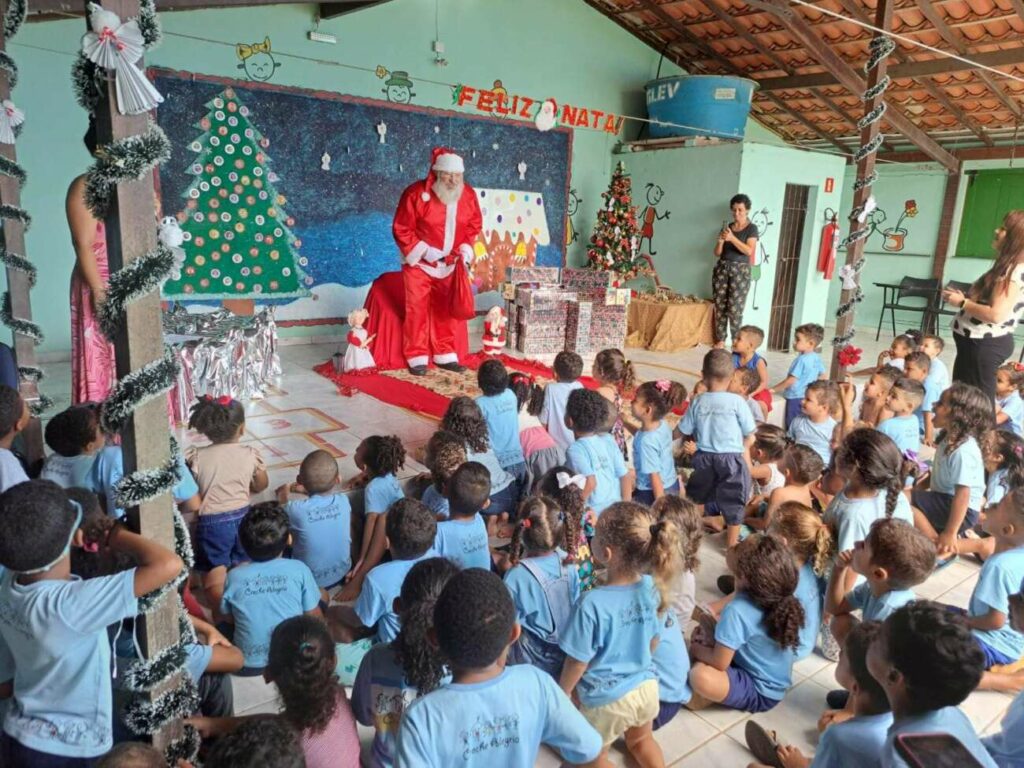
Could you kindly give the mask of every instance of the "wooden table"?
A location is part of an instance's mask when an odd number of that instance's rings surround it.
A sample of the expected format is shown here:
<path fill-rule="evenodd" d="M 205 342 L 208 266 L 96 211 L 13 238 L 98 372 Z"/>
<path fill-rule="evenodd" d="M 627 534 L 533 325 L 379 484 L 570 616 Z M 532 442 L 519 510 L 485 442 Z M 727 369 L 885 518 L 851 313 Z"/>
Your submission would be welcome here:
<path fill-rule="evenodd" d="M 693 303 L 654 301 L 637 298 L 629 305 L 626 347 L 639 347 L 658 352 L 674 352 L 691 348 L 699 344 L 713 345 L 713 303 L 707 300 Z"/>

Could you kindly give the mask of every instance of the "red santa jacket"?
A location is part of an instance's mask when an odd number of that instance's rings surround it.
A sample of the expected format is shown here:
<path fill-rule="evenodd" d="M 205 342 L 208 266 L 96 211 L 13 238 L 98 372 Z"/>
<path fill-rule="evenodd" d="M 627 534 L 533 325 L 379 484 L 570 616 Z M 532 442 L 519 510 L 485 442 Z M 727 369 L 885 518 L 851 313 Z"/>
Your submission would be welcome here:
<path fill-rule="evenodd" d="M 453 254 L 461 255 L 467 261 L 473 257 L 472 245 L 482 230 L 482 216 L 474 189 L 467 184 L 458 202 L 451 205 L 444 204 L 431 192 L 427 201 L 422 198 L 427 191 L 426 182 L 419 179 L 404 190 L 393 220 L 393 235 L 400 250 L 405 264 L 418 266 L 433 277 L 444 278 L 454 269 Z"/>

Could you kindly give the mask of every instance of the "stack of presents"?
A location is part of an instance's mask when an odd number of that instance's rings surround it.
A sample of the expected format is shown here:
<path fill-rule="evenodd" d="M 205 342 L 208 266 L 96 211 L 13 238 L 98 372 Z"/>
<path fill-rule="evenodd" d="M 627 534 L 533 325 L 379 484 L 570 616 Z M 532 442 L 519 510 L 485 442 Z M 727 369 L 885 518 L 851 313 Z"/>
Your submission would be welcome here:
<path fill-rule="evenodd" d="M 554 354 L 566 350 L 585 355 L 610 347 L 622 347 L 627 329 L 627 312 L 631 294 L 630 289 L 613 287 L 613 274 L 601 270 L 539 267 L 508 268 L 502 288 L 508 322 L 509 345 L 518 351 L 530 355 Z"/>

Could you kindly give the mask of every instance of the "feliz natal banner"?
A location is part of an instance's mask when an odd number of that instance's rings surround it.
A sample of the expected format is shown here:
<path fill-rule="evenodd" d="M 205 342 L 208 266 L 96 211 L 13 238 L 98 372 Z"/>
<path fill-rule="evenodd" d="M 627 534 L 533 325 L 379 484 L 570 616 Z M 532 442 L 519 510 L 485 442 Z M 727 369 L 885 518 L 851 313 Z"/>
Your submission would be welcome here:
<path fill-rule="evenodd" d="M 526 96 L 508 94 L 503 88 L 493 89 L 481 89 L 462 84 L 453 88 L 453 103 L 459 106 L 470 106 L 481 112 L 505 116 L 511 116 L 534 120 L 543 104 L 549 101 L 554 105 L 554 113 L 558 122 L 564 126 L 586 128 L 603 131 L 616 136 L 620 131 L 625 118 L 605 111 L 576 106 L 565 103 L 560 107 L 554 99 L 539 101 Z"/>

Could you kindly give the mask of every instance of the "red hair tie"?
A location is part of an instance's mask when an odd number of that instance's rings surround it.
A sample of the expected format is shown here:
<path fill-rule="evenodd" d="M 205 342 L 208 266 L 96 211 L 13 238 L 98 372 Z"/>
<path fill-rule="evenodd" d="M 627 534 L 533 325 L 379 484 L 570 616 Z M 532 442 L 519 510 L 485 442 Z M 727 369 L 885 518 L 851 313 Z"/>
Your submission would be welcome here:
<path fill-rule="evenodd" d="M 532 527 L 532 523 L 531 519 L 528 518 L 523 520 L 522 525 L 523 529 L 528 529 Z"/>
<path fill-rule="evenodd" d="M 1019 363 L 1021 362 L 1015 362 L 1017 363 L 1012 363 L 1014 370 L 1019 373 L 1024 371 L 1024 364 Z"/>
<path fill-rule="evenodd" d="M 234 400 L 229 395 L 224 395 L 219 397 L 216 401 L 219 405 L 227 407 L 233 404 Z"/>

